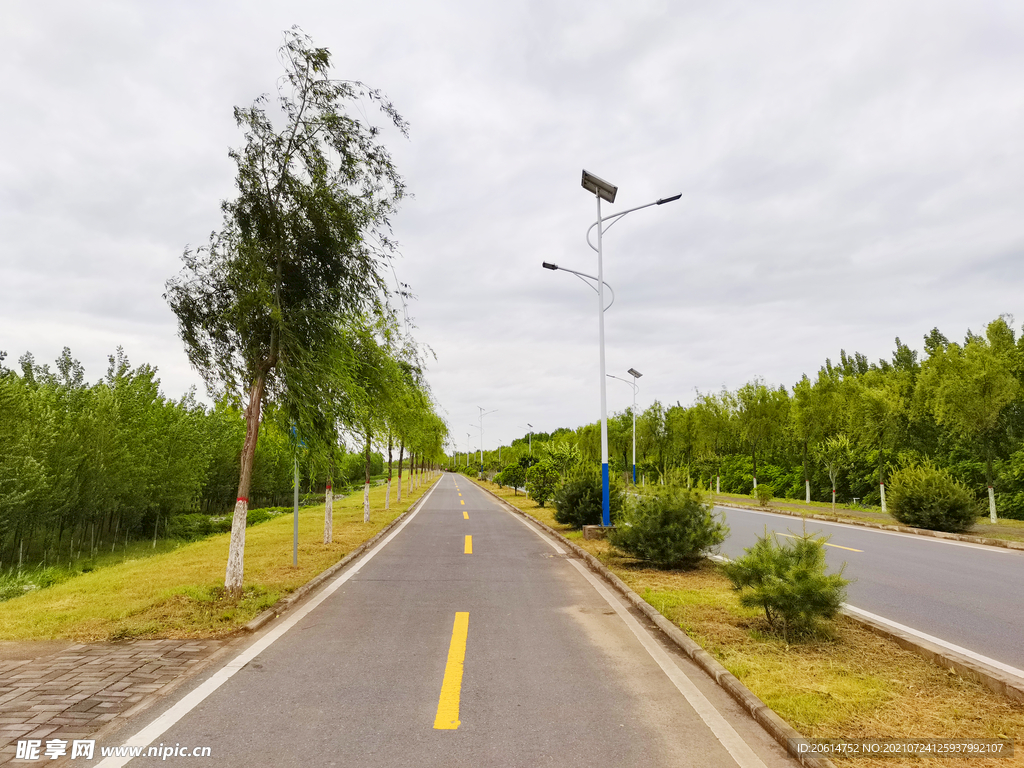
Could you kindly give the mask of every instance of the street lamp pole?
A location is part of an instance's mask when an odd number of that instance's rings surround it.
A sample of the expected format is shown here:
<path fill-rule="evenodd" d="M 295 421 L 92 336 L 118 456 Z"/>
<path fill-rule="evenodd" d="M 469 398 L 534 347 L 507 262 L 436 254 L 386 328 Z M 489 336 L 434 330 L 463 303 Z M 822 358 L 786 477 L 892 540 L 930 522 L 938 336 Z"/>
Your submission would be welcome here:
<path fill-rule="evenodd" d="M 659 205 L 679 199 L 682 193 L 611 215 L 606 218 L 602 217 L 601 206 L 602 198 L 610 203 L 614 203 L 618 188 L 584 170 L 582 176 L 582 187 L 595 194 L 597 209 L 597 219 L 588 231 L 587 241 L 598 254 L 598 270 L 597 281 L 599 321 L 600 368 L 602 482 L 602 522 L 605 527 L 610 526 L 610 488 L 608 458 L 606 383 L 605 348 L 603 259 L 603 232 L 623 216 L 633 211 L 653 205 Z M 590 243 L 589 232 L 597 226 L 597 244 L 596 248 Z M 608 226 L 604 225 L 604 221 L 609 221 Z"/>
<path fill-rule="evenodd" d="M 479 417 L 480 441 L 480 472 L 483 473 L 483 458 L 482 454 L 483 448 L 483 417 L 491 414 L 497 411 L 499 409 L 495 409 L 491 411 L 485 412 L 484 411 L 483 407 L 477 406 L 480 412 Z"/>
<path fill-rule="evenodd" d="M 633 390 L 632 427 L 632 465 L 633 469 L 632 474 L 634 487 L 636 483 L 636 397 L 638 390 L 638 385 L 635 380 L 643 375 L 631 367 L 627 372 L 633 377 L 633 381 L 626 380 L 608 373 L 608 377 L 614 378 L 630 385 Z"/>

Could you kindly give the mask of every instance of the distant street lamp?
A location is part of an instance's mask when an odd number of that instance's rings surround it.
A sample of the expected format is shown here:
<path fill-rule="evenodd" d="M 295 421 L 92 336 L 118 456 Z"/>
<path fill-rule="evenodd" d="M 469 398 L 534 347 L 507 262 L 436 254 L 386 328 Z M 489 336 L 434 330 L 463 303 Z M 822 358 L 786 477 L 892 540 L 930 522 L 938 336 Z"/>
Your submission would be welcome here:
<path fill-rule="evenodd" d="M 614 203 L 617 192 L 617 187 L 584 170 L 582 176 L 582 187 L 595 195 L 597 208 L 597 219 L 587 231 L 587 242 L 598 254 L 598 273 L 596 277 L 585 276 L 595 280 L 598 297 L 600 368 L 602 483 L 602 521 L 604 526 L 610 526 L 610 489 L 608 459 L 607 414 L 604 315 L 606 309 L 604 299 L 603 258 L 603 234 L 616 221 L 627 214 L 640 209 L 681 199 L 681 193 L 604 217 L 601 211 L 601 200 Z M 590 232 L 597 226 L 597 246 L 590 243 Z M 560 269 L 556 265 L 544 263 L 544 267 L 550 269 Z"/>
<path fill-rule="evenodd" d="M 528 434 L 529 434 L 529 452 L 532 457 L 532 433 L 533 425 L 527 422 L 526 426 L 531 430 Z M 520 426 L 519 428 L 525 428 Z"/>
<path fill-rule="evenodd" d="M 495 409 L 491 411 L 485 412 L 484 411 L 483 407 L 477 406 L 480 412 L 479 417 L 480 441 L 480 472 L 483 473 L 483 417 L 491 414 L 497 411 L 499 409 Z"/>
<path fill-rule="evenodd" d="M 636 397 L 638 389 L 638 385 L 635 381 L 643 375 L 631 367 L 627 372 L 633 377 L 633 381 L 626 380 L 608 373 L 608 377 L 614 378 L 630 385 L 633 389 L 634 396 L 633 401 L 632 415 L 633 419 L 632 432 L 632 458 L 633 472 L 632 470 L 633 485 L 636 486 Z"/>

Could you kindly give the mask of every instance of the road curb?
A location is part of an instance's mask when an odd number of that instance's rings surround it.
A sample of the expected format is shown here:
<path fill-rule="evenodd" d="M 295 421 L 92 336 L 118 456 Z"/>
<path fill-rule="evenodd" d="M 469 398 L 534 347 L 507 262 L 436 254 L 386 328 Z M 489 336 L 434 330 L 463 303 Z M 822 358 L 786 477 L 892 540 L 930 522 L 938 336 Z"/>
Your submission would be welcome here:
<path fill-rule="evenodd" d="M 843 609 L 844 615 L 853 620 L 876 635 L 883 637 L 941 667 L 952 671 L 960 675 L 974 679 L 996 693 L 1020 703 L 1024 703 L 1024 683 L 1015 677 L 1003 671 L 888 625 Z"/>
<path fill-rule="evenodd" d="M 258 615 L 240 629 L 250 633 L 258 631 L 273 619 L 289 610 L 298 602 L 372 547 L 418 508 L 426 496 L 430 486 L 423 493 L 409 508 L 376 534 L 346 555 L 338 562 L 319 574 L 287 596 L 280 599 L 275 604 Z M 440 480 L 443 475 L 439 475 L 433 482 L 431 486 Z"/>
<path fill-rule="evenodd" d="M 648 618 L 740 705 L 795 759 L 807 768 L 836 768 L 830 759 L 798 754 L 791 740 L 805 738 L 765 704 L 698 644 L 644 600 L 595 557 L 542 522 L 522 511 L 478 484 L 480 488 L 489 494 L 507 509 L 536 525 L 560 542 L 587 564 L 591 571 L 599 575 Z"/>
<path fill-rule="evenodd" d="M 714 506 L 745 511 L 762 512 L 799 518 L 844 524 L 934 538 L 998 547 L 1020 551 L 1024 551 L 1024 542 L 1020 542 L 976 536 L 923 529 L 900 525 L 895 525 L 814 513 L 807 514 L 771 507 L 759 507 L 736 504 L 712 502 Z"/>

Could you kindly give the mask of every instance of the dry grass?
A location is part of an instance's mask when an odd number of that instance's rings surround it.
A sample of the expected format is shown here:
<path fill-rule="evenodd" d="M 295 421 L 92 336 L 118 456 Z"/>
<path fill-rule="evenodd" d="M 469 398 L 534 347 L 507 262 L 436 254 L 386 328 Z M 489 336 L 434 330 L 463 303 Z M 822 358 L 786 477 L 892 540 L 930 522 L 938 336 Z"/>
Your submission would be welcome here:
<path fill-rule="evenodd" d="M 384 512 L 384 487 L 371 489 L 371 523 L 362 523 L 362 493 L 355 493 L 334 503 L 332 544 L 323 544 L 324 506 L 300 510 L 298 567 L 292 567 L 293 517 L 289 514 L 246 529 L 245 590 L 241 600 L 228 599 L 222 588 L 230 533 L 179 546 L 172 551 L 103 568 L 2 603 L 1 640 L 52 639 L 99 641 L 129 638 L 218 637 L 232 633 L 275 602 L 329 567 L 400 515 L 430 487 L 425 483 L 412 495 L 404 488 L 402 504 L 395 504 L 393 492 L 390 511 Z"/>
<path fill-rule="evenodd" d="M 629 586 L 708 651 L 770 707 L 805 736 L 819 738 L 1012 738 L 1018 746 L 1015 758 L 971 758 L 970 768 L 1003 768 L 1024 765 L 1024 706 L 993 693 L 979 683 L 949 672 L 860 627 L 857 623 L 844 617 L 835 622 L 833 637 L 791 646 L 769 633 L 761 613 L 741 608 L 728 580 L 717 565 L 707 562 L 693 571 L 661 571 L 620 555 L 604 540 L 584 540 L 576 533 L 574 541 L 600 559 Z M 961 758 L 908 758 L 836 758 L 835 763 L 872 767 L 953 763 Z M 553 511 L 490 484 L 482 485 L 558 531 L 566 527 L 554 524 Z"/>

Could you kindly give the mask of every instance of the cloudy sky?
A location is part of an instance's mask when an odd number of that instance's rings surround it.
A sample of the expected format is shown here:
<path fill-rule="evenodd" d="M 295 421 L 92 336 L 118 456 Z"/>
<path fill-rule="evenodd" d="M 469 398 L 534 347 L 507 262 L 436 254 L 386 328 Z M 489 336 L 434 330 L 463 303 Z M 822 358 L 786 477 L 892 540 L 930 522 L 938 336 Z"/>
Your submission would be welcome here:
<path fill-rule="evenodd" d="M 932 326 L 957 339 L 1006 312 L 1024 321 L 1024 4 L 1018 0 L 692 1 L 571 2 L 447 0 L 177 2 L 2 0 L 0 18 L 0 350 L 50 363 L 68 345 L 95 381 L 119 344 L 133 363 L 157 365 L 165 394 L 177 397 L 201 380 L 190 368 L 162 292 L 186 245 L 202 245 L 220 222 L 219 201 L 233 194 L 234 168 L 226 150 L 242 142 L 231 111 L 276 88 L 282 31 L 296 24 L 333 54 L 336 74 L 383 90 L 412 125 L 409 139 L 390 133 L 386 139 L 413 195 L 394 222 L 402 253 L 394 268 L 418 297 L 409 307 L 418 338 L 435 351 L 428 378 L 462 450 L 483 406 L 487 448 L 527 432 L 588 423 L 599 418 L 597 307 L 595 294 L 571 274 L 542 270 L 542 260 L 593 274 L 597 262 L 584 237 L 596 214 L 594 199 L 579 186 L 584 168 L 620 187 L 609 214 L 681 192 L 680 201 L 629 214 L 605 236 L 605 274 L 617 297 L 606 316 L 608 372 L 642 371 L 638 404 L 692 402 L 697 390 L 734 389 L 755 377 L 788 386 L 843 350 L 889 358 L 897 336 L 916 350 Z M 608 408 L 621 411 L 633 400 L 628 385 L 609 379 Z M 379 125 L 385 120 L 365 104 L 356 111 Z"/>

